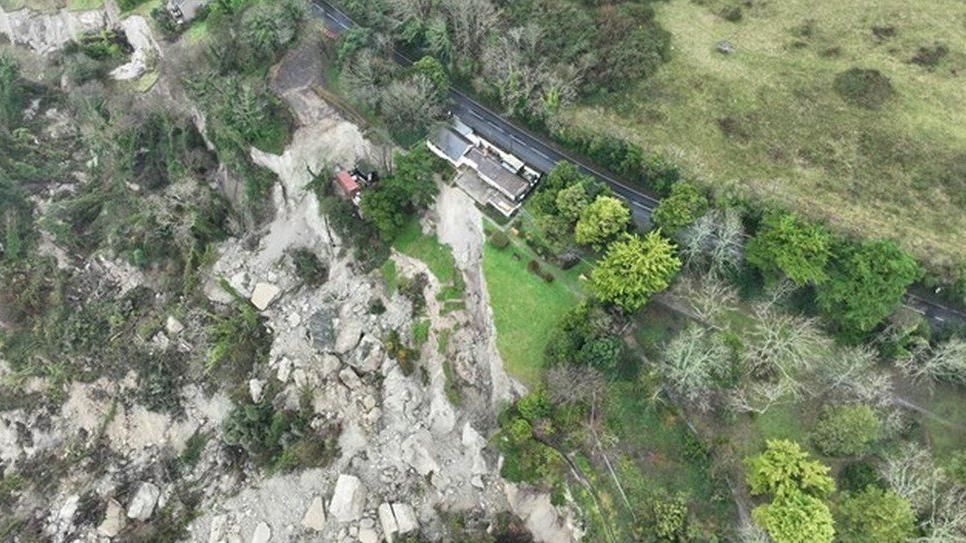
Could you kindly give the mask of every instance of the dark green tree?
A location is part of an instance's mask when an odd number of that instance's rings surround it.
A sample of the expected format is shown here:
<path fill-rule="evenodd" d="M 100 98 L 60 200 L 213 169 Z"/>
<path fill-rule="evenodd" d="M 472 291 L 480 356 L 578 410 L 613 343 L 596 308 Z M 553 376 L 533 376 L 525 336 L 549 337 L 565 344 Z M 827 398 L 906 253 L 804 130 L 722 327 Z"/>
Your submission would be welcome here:
<path fill-rule="evenodd" d="M 747 245 L 746 257 L 748 262 L 759 269 L 767 279 L 776 279 L 783 274 L 799 286 L 822 283 L 827 279 L 826 268 L 831 252 L 832 238 L 831 234 L 821 226 L 805 222 L 793 214 L 785 212 L 771 212 L 766 215 L 757 234 Z"/>
<path fill-rule="evenodd" d="M 885 490 L 871 485 L 856 493 L 847 493 L 835 510 L 838 528 L 838 540 L 844 543 L 903 543 L 911 540 L 915 532 L 915 514 L 908 500 L 901 497 L 891 490 Z"/>
<path fill-rule="evenodd" d="M 653 213 L 651 219 L 654 224 L 668 234 L 672 235 L 691 224 L 707 211 L 708 205 L 708 200 L 698 189 L 694 184 L 684 181 L 679 181 L 672 186 L 670 195 L 662 200 Z"/>
<path fill-rule="evenodd" d="M 842 243 L 835 247 L 828 281 L 818 287 L 817 302 L 824 315 L 846 335 L 857 336 L 867 333 L 899 306 L 908 286 L 921 277 L 922 271 L 916 260 L 903 251 L 893 241 L 882 240 L 858 244 L 854 243 Z"/>

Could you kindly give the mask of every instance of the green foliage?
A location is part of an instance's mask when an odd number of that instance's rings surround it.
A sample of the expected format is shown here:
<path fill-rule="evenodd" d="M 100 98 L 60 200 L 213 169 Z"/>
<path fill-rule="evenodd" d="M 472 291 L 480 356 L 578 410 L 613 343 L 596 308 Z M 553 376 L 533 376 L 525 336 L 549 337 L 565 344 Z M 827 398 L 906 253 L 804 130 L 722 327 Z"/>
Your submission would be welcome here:
<path fill-rule="evenodd" d="M 753 495 L 768 494 L 780 497 L 798 494 L 804 494 L 820 497 L 829 496 L 835 489 L 834 480 L 828 475 L 829 468 L 817 461 L 808 459 L 808 455 L 798 444 L 788 440 L 768 440 L 766 450 L 759 455 L 745 459 L 747 482 Z"/>
<path fill-rule="evenodd" d="M 448 90 L 450 86 L 449 76 L 445 68 L 440 61 L 431 56 L 424 56 L 410 66 L 413 73 L 424 75 L 430 81 L 431 81 L 436 92 L 441 95 L 445 94 Z"/>
<path fill-rule="evenodd" d="M 667 288 L 671 279 L 681 267 L 680 261 L 675 254 L 674 245 L 654 230 L 643 237 L 628 235 L 610 245 L 604 257 L 593 271 L 591 277 L 591 287 L 600 299 L 632 312 L 638 310 L 649 300 L 650 296 Z"/>
<path fill-rule="evenodd" d="M 123 34 L 117 30 L 109 29 L 99 31 L 91 32 L 82 35 L 78 40 L 77 45 L 82 52 L 90 58 L 95 60 L 120 59 L 132 50 Z"/>
<path fill-rule="evenodd" d="M 585 186 L 583 182 L 577 182 L 566 187 L 557 192 L 555 203 L 558 212 L 561 217 L 574 224 L 580 219 L 584 211 L 591 203 L 590 199 Z"/>
<path fill-rule="evenodd" d="M 242 48 L 254 54 L 258 63 L 263 64 L 271 63 L 285 48 L 295 40 L 300 26 L 306 15 L 307 6 L 301 0 L 284 0 L 273 2 L 258 2 L 244 12 L 241 18 L 241 28 L 240 35 Z"/>
<path fill-rule="evenodd" d="M 577 361 L 582 364 L 585 364 L 596 368 L 606 373 L 613 372 L 617 367 L 620 361 L 624 351 L 624 342 L 622 338 L 614 336 L 586 341 L 577 354 Z"/>
<path fill-rule="evenodd" d="M 835 248 L 829 272 L 829 280 L 817 289 L 817 302 L 824 315 L 845 334 L 855 336 L 867 333 L 899 306 L 908 286 L 921 276 L 922 272 L 916 260 L 900 249 L 891 241 L 875 241 L 858 244 L 844 243 Z"/>
<path fill-rule="evenodd" d="M 316 287 L 322 285 L 328 278 L 328 269 L 326 265 L 321 262 L 317 256 L 312 250 L 303 247 L 295 250 L 290 255 L 295 269 L 295 273 L 303 284 L 312 287 Z"/>
<path fill-rule="evenodd" d="M 838 521 L 838 541 L 845 543 L 905 543 L 914 537 L 916 516 L 909 501 L 901 497 L 891 490 L 886 490 L 873 486 L 868 486 L 862 491 L 846 494 L 836 509 L 836 517 Z"/>
<path fill-rule="evenodd" d="M 755 522 L 764 529 L 775 543 L 832 543 L 835 533 L 833 517 L 827 505 L 815 497 L 796 490 L 788 494 L 779 495 L 772 503 L 756 507 L 751 514 Z"/>
<path fill-rule="evenodd" d="M 675 542 L 685 540 L 686 528 L 686 524 L 688 513 L 687 502 L 682 497 L 677 497 L 672 499 L 656 501 L 653 505 L 654 527 L 654 532 L 659 541 Z"/>
<path fill-rule="evenodd" d="M 246 80 L 236 76 L 218 77 L 212 73 L 188 83 L 208 112 L 209 131 L 217 148 L 233 148 L 245 151 L 251 145 L 268 152 L 281 153 L 289 138 L 292 122 L 290 115 L 283 104 L 269 89 L 265 83 Z"/>
<path fill-rule="evenodd" d="M 361 211 L 366 220 L 376 228 L 384 241 L 392 241 L 409 221 L 412 214 L 422 211 L 431 205 L 438 193 L 438 188 L 432 176 L 438 167 L 437 160 L 425 146 L 419 146 L 404 154 L 397 153 L 394 158 L 395 168 L 392 176 L 379 182 L 376 186 L 363 191 L 360 206 Z"/>
<path fill-rule="evenodd" d="M 627 228 L 630 221 L 630 210 L 624 202 L 616 197 L 601 195 L 583 209 L 574 231 L 575 240 L 579 243 L 593 246 L 596 250 L 600 250 Z"/>
<path fill-rule="evenodd" d="M 554 409 L 541 389 L 523 397 L 504 411 L 500 416 L 500 431 L 492 438 L 505 457 L 501 475 L 511 481 L 520 482 L 524 481 L 549 487 L 560 481 L 564 473 L 564 465 L 559 453 L 543 441 L 557 432 L 554 426 Z"/>
<path fill-rule="evenodd" d="M 129 11 L 145 3 L 148 0 L 117 0 L 117 5 L 119 9 L 123 12 Z"/>
<path fill-rule="evenodd" d="M 222 438 L 225 444 L 240 450 L 257 465 L 272 470 L 289 471 L 296 468 L 321 467 L 337 455 L 338 428 L 332 427 L 326 428 L 319 432 L 312 430 L 309 410 L 294 411 L 275 408 L 269 398 L 257 403 L 245 403 L 234 408 L 223 424 Z"/>
<path fill-rule="evenodd" d="M 834 82 L 834 89 L 842 98 L 851 104 L 865 108 L 875 110 L 879 109 L 889 101 L 896 93 L 890 79 L 879 71 L 874 69 L 865 69 L 854 67 L 836 75 Z"/>
<path fill-rule="evenodd" d="M 840 474 L 840 486 L 842 490 L 852 492 L 864 490 L 868 486 L 873 485 L 882 487 L 883 483 L 878 471 L 874 465 L 865 461 L 851 463 L 845 466 Z"/>
<path fill-rule="evenodd" d="M 272 341 L 272 333 L 265 327 L 264 320 L 247 300 L 237 298 L 232 308 L 220 314 L 213 314 L 208 329 L 210 345 L 207 355 L 206 368 L 209 373 L 213 372 L 219 375 L 226 376 L 233 382 L 242 382 L 255 365 L 267 362 Z"/>
<path fill-rule="evenodd" d="M 698 189 L 694 184 L 686 181 L 680 181 L 672 185 L 670 195 L 662 199 L 650 218 L 654 224 L 668 234 L 672 235 L 689 226 L 708 210 L 708 200 Z"/>
<path fill-rule="evenodd" d="M 873 409 L 865 405 L 844 405 L 825 408 L 812 434 L 812 439 L 816 447 L 826 455 L 835 456 L 847 456 L 860 455 L 867 452 L 871 443 L 877 439 L 879 431 L 879 421 Z"/>
<path fill-rule="evenodd" d="M 418 350 L 409 347 L 402 339 L 396 330 L 392 330 L 383 339 L 383 346 L 388 356 L 397 361 L 403 374 L 409 376 L 415 371 L 415 364 L 419 358 L 419 354 Z"/>
<path fill-rule="evenodd" d="M 768 279 L 775 279 L 782 273 L 799 286 L 822 283 L 827 279 L 826 268 L 831 253 L 832 235 L 821 226 L 805 222 L 792 213 L 780 212 L 769 212 L 765 217 L 758 233 L 747 245 L 746 256 L 748 262 L 759 269 Z"/>
<path fill-rule="evenodd" d="M 491 245 L 498 249 L 503 249 L 509 246 L 510 242 L 509 238 L 505 232 L 501 230 L 494 230 L 492 234 L 488 238 Z"/>
<path fill-rule="evenodd" d="M 19 120 L 25 103 L 25 90 L 20 78 L 19 67 L 14 59 L 4 54 L 0 54 L 0 126 L 10 131 Z"/>
<path fill-rule="evenodd" d="M 610 335 L 615 326 L 611 316 L 599 306 L 586 301 L 579 304 L 560 319 L 555 327 L 545 350 L 544 356 L 546 364 L 551 366 L 560 364 L 601 363 L 606 367 L 612 362 L 612 351 L 621 342 L 620 338 Z"/>

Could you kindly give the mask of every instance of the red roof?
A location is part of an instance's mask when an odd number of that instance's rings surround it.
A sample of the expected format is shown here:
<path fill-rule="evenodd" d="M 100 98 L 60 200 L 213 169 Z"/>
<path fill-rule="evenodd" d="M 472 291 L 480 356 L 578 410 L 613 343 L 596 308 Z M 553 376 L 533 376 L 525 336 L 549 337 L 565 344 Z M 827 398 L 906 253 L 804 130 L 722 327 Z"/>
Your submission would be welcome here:
<path fill-rule="evenodd" d="M 344 193 L 349 196 L 352 196 L 361 189 L 359 185 L 347 171 L 341 171 L 336 174 L 336 179 Z"/>

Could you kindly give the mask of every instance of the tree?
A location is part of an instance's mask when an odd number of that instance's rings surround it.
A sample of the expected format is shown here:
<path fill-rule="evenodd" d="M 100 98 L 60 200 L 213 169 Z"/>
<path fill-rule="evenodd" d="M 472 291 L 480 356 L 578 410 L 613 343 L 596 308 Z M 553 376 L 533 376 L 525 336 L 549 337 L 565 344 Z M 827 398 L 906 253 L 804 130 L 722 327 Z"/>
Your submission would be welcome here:
<path fill-rule="evenodd" d="M 828 507 L 821 499 L 798 491 L 779 496 L 772 503 L 756 507 L 752 513 L 753 520 L 765 530 L 775 543 L 831 543 L 835 535 L 834 523 L 832 515 Z"/>
<path fill-rule="evenodd" d="M 680 181 L 671 186 L 671 194 L 663 199 L 652 214 L 651 219 L 654 224 L 670 235 L 675 234 L 693 223 L 708 210 L 708 200 L 693 184 L 685 181 Z"/>
<path fill-rule="evenodd" d="M 955 337 L 933 348 L 922 348 L 913 353 L 899 358 L 896 362 L 902 371 L 916 381 L 925 381 L 929 383 L 944 382 L 959 384 L 966 384 L 966 341 Z"/>
<path fill-rule="evenodd" d="M 425 76 L 433 85 L 437 93 L 442 96 L 446 93 L 450 86 L 450 82 L 448 74 L 444 66 L 436 58 L 429 56 L 424 56 L 410 66 L 413 73 Z"/>
<path fill-rule="evenodd" d="M 905 543 L 913 536 L 915 528 L 915 514 L 908 500 L 901 497 L 891 490 L 884 490 L 875 486 L 869 486 L 856 493 L 847 493 L 836 509 L 836 515 L 838 522 L 838 539 L 843 543 Z"/>
<path fill-rule="evenodd" d="M 855 336 L 867 333 L 892 312 L 900 304 L 907 287 L 921 276 L 922 270 L 916 261 L 890 241 L 883 240 L 859 244 L 845 243 L 839 245 L 834 252 L 828 280 L 819 286 L 817 292 L 817 302 L 826 317 L 840 328 L 844 334 Z"/>
<path fill-rule="evenodd" d="M 592 288 L 602 301 L 615 304 L 628 311 L 635 311 L 644 305 L 652 295 L 667 288 L 672 277 L 679 271 L 681 264 L 674 252 L 674 245 L 656 231 L 652 231 L 645 236 L 627 235 L 610 245 L 604 257 L 592 272 L 591 281 Z"/>
<path fill-rule="evenodd" d="M 260 3 L 247 9 L 242 17 L 242 40 L 257 57 L 269 61 L 273 60 L 279 50 L 291 43 L 297 34 L 300 24 L 304 18 L 306 8 L 304 4 L 296 0 L 286 0 L 281 2 L 265 3 Z"/>
<path fill-rule="evenodd" d="M 565 219 L 572 225 L 579 219 L 584 211 L 590 203 L 590 198 L 583 183 L 577 182 L 567 187 L 560 190 L 556 195 L 555 203 L 559 215 Z"/>
<path fill-rule="evenodd" d="M 825 454 L 831 456 L 847 456 L 860 455 L 867 452 L 870 444 L 876 440 L 878 436 L 880 423 L 875 413 L 868 405 L 845 405 L 825 408 L 812 435 L 812 439 L 816 447 Z"/>
<path fill-rule="evenodd" d="M 5 54 L 0 54 L 0 126 L 12 130 L 14 124 L 20 117 L 24 102 L 24 90 L 20 80 L 19 67 L 13 59 Z"/>
<path fill-rule="evenodd" d="M 831 234 L 821 226 L 804 222 L 795 215 L 787 212 L 773 212 L 766 215 L 756 236 L 748 243 L 746 257 L 748 262 L 759 269 L 768 278 L 775 279 L 782 273 L 799 286 L 823 283 L 827 278 L 825 270 L 829 259 L 832 240 Z"/>
<path fill-rule="evenodd" d="M 555 405 L 562 406 L 581 404 L 589 404 L 594 401 L 603 399 L 607 386 L 602 373 L 593 367 L 566 364 L 556 365 L 549 369 L 545 377 L 548 397 Z"/>
<path fill-rule="evenodd" d="M 362 192 L 360 207 L 361 215 L 378 230 L 381 238 L 386 241 L 392 240 L 399 232 L 409 219 L 407 204 L 409 200 L 409 194 L 401 185 L 392 178 L 381 181 L 378 185 Z"/>
<path fill-rule="evenodd" d="M 439 189 L 433 177 L 436 167 L 437 159 L 426 146 L 420 145 L 405 154 L 398 153 L 394 154 L 394 168 L 392 177 L 404 190 L 408 196 L 408 200 L 415 210 L 419 211 L 430 207 L 438 194 Z"/>
<path fill-rule="evenodd" d="M 726 374 L 730 368 L 730 351 L 719 336 L 708 331 L 705 327 L 692 323 L 671 340 L 664 354 L 664 363 L 660 368 L 665 380 L 673 391 L 703 410 L 707 410 L 710 406 L 709 398 L 719 378 Z"/>
<path fill-rule="evenodd" d="M 418 73 L 407 79 L 393 81 L 385 89 L 381 97 L 381 104 L 382 112 L 391 127 L 398 131 L 414 134 L 423 134 L 432 122 L 442 116 L 443 110 L 443 97 L 437 92 L 434 84 L 426 75 Z"/>
<path fill-rule="evenodd" d="M 596 250 L 600 250 L 611 240 L 626 228 L 630 220 L 630 211 L 624 202 L 614 196 L 600 195 L 590 204 L 583 209 L 575 228 L 575 239 L 579 243 L 593 246 Z"/>
<path fill-rule="evenodd" d="M 801 493 L 817 497 L 825 497 L 835 490 L 834 480 L 828 475 L 830 468 L 814 460 L 810 460 L 807 452 L 801 450 L 800 444 L 787 440 L 767 440 L 765 451 L 758 455 L 745 459 L 746 471 L 746 480 L 753 495 L 770 494 L 778 497 Z"/>
<path fill-rule="evenodd" d="M 688 268 L 706 271 L 719 275 L 723 275 L 738 269 L 742 259 L 742 253 L 744 233 L 740 213 L 732 208 L 722 210 L 718 209 L 709 211 L 700 217 L 689 227 L 679 234 L 682 256 Z"/>

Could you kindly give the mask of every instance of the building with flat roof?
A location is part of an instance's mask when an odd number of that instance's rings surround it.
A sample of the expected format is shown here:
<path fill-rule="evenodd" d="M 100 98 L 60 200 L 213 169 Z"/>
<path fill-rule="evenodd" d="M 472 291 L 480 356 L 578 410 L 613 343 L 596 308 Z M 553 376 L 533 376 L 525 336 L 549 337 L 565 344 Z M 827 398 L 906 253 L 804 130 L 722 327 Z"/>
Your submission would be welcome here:
<path fill-rule="evenodd" d="M 539 177 L 530 169 L 518 158 L 504 151 L 473 133 L 471 129 L 455 118 L 452 126 L 445 126 L 434 132 L 427 141 L 427 145 L 432 152 L 447 161 L 458 170 L 467 169 L 472 170 L 473 176 L 457 175 L 457 184 L 481 204 L 489 204 L 505 215 L 510 216 L 519 208 L 526 196 L 536 183 Z M 467 181 L 467 186 L 462 185 L 460 180 Z M 522 176 L 520 172 L 525 172 L 527 177 Z"/>

